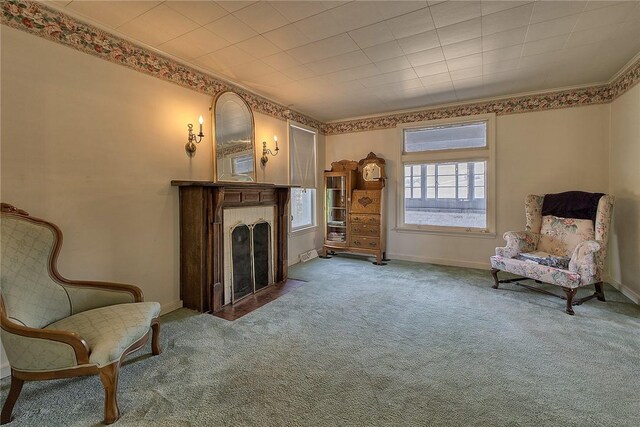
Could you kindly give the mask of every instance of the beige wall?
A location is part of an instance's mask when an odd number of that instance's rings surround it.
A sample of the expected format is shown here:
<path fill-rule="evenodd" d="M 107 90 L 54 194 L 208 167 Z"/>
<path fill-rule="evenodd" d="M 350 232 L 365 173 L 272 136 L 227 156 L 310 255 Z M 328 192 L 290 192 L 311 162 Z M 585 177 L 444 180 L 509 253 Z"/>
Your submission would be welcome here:
<path fill-rule="evenodd" d="M 617 285 L 621 285 L 621 290 L 637 303 L 640 303 L 640 149 L 640 85 L 636 85 L 634 88 L 617 99 L 610 105 L 611 113 L 611 125 L 610 142 L 611 146 L 609 191 L 616 197 L 614 211 L 613 232 L 611 237 L 610 254 L 610 272 L 611 278 Z"/>
<path fill-rule="evenodd" d="M 396 225 L 397 201 L 396 187 L 398 180 L 401 144 L 399 131 L 391 129 L 327 136 L 326 167 L 334 160 L 346 159 L 359 160 L 371 151 L 385 158 L 387 162 L 388 184 L 386 188 L 388 238 L 387 251 L 389 257 L 419 261 L 484 268 L 489 266 L 488 257 L 493 254 L 496 246 L 503 246 L 502 234 L 507 230 L 523 230 L 525 223 L 523 200 L 527 194 L 534 193 L 544 194 L 572 190 L 577 190 L 606 192 L 608 180 L 608 105 L 598 105 L 540 112 L 498 116 L 496 122 L 497 207 L 497 233 L 495 238 L 444 236 L 431 234 L 399 232 L 393 230 Z"/>

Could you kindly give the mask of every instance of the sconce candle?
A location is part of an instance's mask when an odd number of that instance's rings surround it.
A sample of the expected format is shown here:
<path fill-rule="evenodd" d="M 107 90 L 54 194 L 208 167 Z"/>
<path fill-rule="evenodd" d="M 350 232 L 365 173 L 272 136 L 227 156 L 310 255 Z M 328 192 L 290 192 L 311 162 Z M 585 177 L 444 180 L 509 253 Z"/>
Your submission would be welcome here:
<path fill-rule="evenodd" d="M 278 144 L 278 140 L 277 136 L 274 136 L 273 138 L 275 142 L 275 147 L 274 151 L 267 149 L 267 145 L 266 141 L 263 141 L 263 151 L 261 159 L 261 163 L 264 167 L 268 161 L 268 155 L 274 156 L 274 157 L 278 154 L 279 150 Z"/>
<path fill-rule="evenodd" d="M 189 157 L 193 157 L 195 155 L 196 147 L 196 143 L 200 143 L 205 135 L 203 133 L 203 128 L 202 128 L 204 120 L 201 114 L 199 118 L 200 129 L 198 135 L 193 134 L 193 124 L 188 124 L 188 142 L 185 146 L 185 149 Z"/>

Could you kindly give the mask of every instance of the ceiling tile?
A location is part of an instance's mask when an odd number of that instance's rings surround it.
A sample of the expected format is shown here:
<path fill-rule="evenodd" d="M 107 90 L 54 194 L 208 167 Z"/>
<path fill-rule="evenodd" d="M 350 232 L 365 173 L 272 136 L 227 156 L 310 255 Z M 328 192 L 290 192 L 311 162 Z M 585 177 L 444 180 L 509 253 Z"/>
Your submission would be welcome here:
<path fill-rule="evenodd" d="M 317 74 L 313 70 L 308 67 L 304 65 L 299 65 L 294 67 L 282 70 L 282 73 L 294 80 L 301 80 L 313 77 Z"/>
<path fill-rule="evenodd" d="M 232 43 L 237 43 L 257 35 L 256 31 L 251 28 L 233 15 L 228 15 L 205 26 L 209 30 L 222 37 Z"/>
<path fill-rule="evenodd" d="M 571 15 L 560 18 L 546 21 L 531 25 L 530 24 L 525 41 L 529 42 L 564 34 L 569 34 L 573 29 L 580 15 Z"/>
<path fill-rule="evenodd" d="M 481 16 L 481 1 L 449 1 L 430 7 L 431 12 L 436 28 L 438 28 L 454 24 L 476 18 Z"/>
<path fill-rule="evenodd" d="M 519 45 L 511 46 L 507 47 L 483 52 L 483 64 L 487 64 L 520 58 L 522 53 L 523 45 L 521 44 Z"/>
<path fill-rule="evenodd" d="M 179 12 L 200 25 L 205 25 L 228 14 L 226 10 L 213 1 L 168 1 L 164 3 L 169 7 Z M 122 4 L 126 2 L 121 2 Z"/>
<path fill-rule="evenodd" d="M 562 49 L 566 42 L 568 38 L 568 34 L 565 34 L 557 36 L 548 38 L 531 42 L 525 43 L 522 53 L 523 56 L 527 56 L 536 55 L 541 53 L 550 52 Z"/>
<path fill-rule="evenodd" d="M 419 66 L 414 68 L 414 70 L 419 77 L 423 77 L 437 74 L 448 73 L 449 70 L 445 61 L 440 61 L 442 62 L 438 62 Z"/>
<path fill-rule="evenodd" d="M 516 28 L 527 25 L 529 24 L 531 14 L 533 7 L 533 2 L 522 6 L 483 16 L 482 19 L 482 34 L 487 35 Z"/>
<path fill-rule="evenodd" d="M 123 25 L 118 29 L 123 33 L 127 35 L 150 45 L 156 46 L 198 28 L 198 24 L 165 5 L 160 5 L 154 8 Z"/>
<path fill-rule="evenodd" d="M 348 30 L 352 30 L 379 22 L 380 21 L 396 17 L 425 7 L 424 1 L 354 1 L 343 5 L 329 11 L 337 23 Z"/>
<path fill-rule="evenodd" d="M 411 68 L 411 65 L 405 56 L 400 56 L 400 57 L 388 59 L 383 61 L 375 62 L 375 65 L 380 72 L 381 73 L 385 73 L 404 69 Z"/>
<path fill-rule="evenodd" d="M 450 71 L 458 70 L 468 68 L 482 66 L 482 54 L 475 54 L 473 55 L 447 60 L 447 65 Z"/>
<path fill-rule="evenodd" d="M 265 74 L 269 74 L 277 71 L 271 67 L 260 60 L 256 60 L 250 62 L 236 65 L 230 68 L 230 70 L 234 77 L 241 80 L 245 80 L 252 79 L 260 75 Z"/>
<path fill-rule="evenodd" d="M 112 28 L 116 28 L 136 17 L 146 12 L 160 4 L 160 1 L 131 1 L 119 3 L 111 1 L 74 1 L 65 7 L 93 19 Z"/>
<path fill-rule="evenodd" d="M 362 49 L 394 40 L 395 37 L 384 22 L 381 22 L 352 31 L 348 33 L 351 37 L 358 45 Z"/>
<path fill-rule="evenodd" d="M 313 41 L 305 35 L 293 24 L 288 24 L 272 31 L 262 34 L 265 37 L 281 49 L 286 50 L 305 45 Z"/>
<path fill-rule="evenodd" d="M 467 56 L 473 54 L 482 52 L 482 38 L 473 39 L 461 42 L 447 45 L 442 48 L 444 55 L 446 59 L 451 59 L 463 56 Z"/>
<path fill-rule="evenodd" d="M 450 71 L 450 75 L 453 82 L 454 80 L 454 86 L 456 80 L 460 80 L 483 76 L 483 66 L 476 66 L 474 67 L 457 70 Z"/>
<path fill-rule="evenodd" d="M 496 33 L 486 36 L 482 35 L 483 50 L 491 50 L 524 43 L 525 37 L 528 29 L 527 25 L 519 28 Z"/>
<path fill-rule="evenodd" d="M 620 23 L 581 31 L 577 31 L 570 34 L 566 44 L 566 48 L 570 48 L 591 43 L 601 42 L 612 38 L 616 37 L 620 27 Z"/>
<path fill-rule="evenodd" d="M 281 52 L 262 58 L 262 61 L 269 65 L 276 70 L 280 71 L 292 68 L 301 65 L 299 61 L 296 60 L 290 55 L 286 52 Z"/>
<path fill-rule="evenodd" d="M 404 56 L 404 52 L 401 48 L 397 41 L 390 42 L 368 48 L 364 49 L 365 54 L 374 62 L 377 62 L 397 57 Z"/>
<path fill-rule="evenodd" d="M 347 82 L 355 80 L 373 76 L 381 74 L 377 68 L 374 64 L 367 64 L 360 66 L 327 74 L 322 77 L 327 81 L 340 83 Z"/>
<path fill-rule="evenodd" d="M 481 18 L 478 18 L 441 28 L 440 27 L 437 31 L 440 43 L 444 46 L 445 45 L 451 44 L 471 39 L 477 38 L 482 36 L 482 23 Z"/>
<path fill-rule="evenodd" d="M 291 56 L 302 64 L 327 58 L 359 49 L 356 43 L 346 34 L 342 34 L 335 36 L 311 43 L 307 45 L 295 48 L 287 51 Z"/>
<path fill-rule="evenodd" d="M 517 58 L 496 62 L 487 63 L 483 60 L 483 75 L 488 75 L 501 72 L 512 70 L 518 68 L 519 62 L 519 55 Z"/>
<path fill-rule="evenodd" d="M 592 0 L 588 1 L 584 11 L 588 11 L 600 8 L 606 7 L 610 7 L 614 5 L 620 4 L 627 0 L 620 1 L 608 0 Z"/>
<path fill-rule="evenodd" d="M 441 46 L 436 31 L 432 30 L 433 31 L 429 31 L 404 38 L 398 40 L 398 43 L 402 49 L 405 54 L 408 54 Z"/>
<path fill-rule="evenodd" d="M 334 72 L 359 66 L 367 64 L 371 62 L 367 56 L 361 51 L 353 51 L 355 52 L 350 52 L 340 55 L 306 64 L 319 75 Z"/>
<path fill-rule="evenodd" d="M 272 86 L 277 86 L 282 85 L 293 82 L 293 80 L 281 72 L 276 72 L 272 73 L 266 74 L 261 74 L 252 78 L 253 79 L 249 80 L 257 85 Z"/>
<path fill-rule="evenodd" d="M 614 6 L 604 7 L 598 9 L 587 11 L 582 13 L 573 31 L 579 31 L 606 25 L 619 23 L 625 21 L 627 17 L 638 5 L 636 1 L 630 2 L 623 2 Z"/>
<path fill-rule="evenodd" d="M 202 27 L 173 39 L 159 46 L 160 49 L 182 58 L 196 58 L 228 46 L 229 42 L 214 34 Z"/>
<path fill-rule="evenodd" d="M 327 9 L 322 2 L 314 1 L 270 1 L 269 3 L 281 14 L 291 22 L 294 22 L 325 11 Z"/>
<path fill-rule="evenodd" d="M 502 0 L 498 1 L 483 1 L 481 3 L 482 15 L 486 15 L 502 11 L 508 9 L 524 5 L 531 2 L 531 0 L 527 1 L 506 1 Z"/>
<path fill-rule="evenodd" d="M 257 32 L 262 33 L 281 27 L 289 23 L 289 21 L 267 2 L 263 1 L 259 1 L 247 7 L 241 9 L 233 13 L 234 15 Z"/>
<path fill-rule="evenodd" d="M 430 75 L 420 79 L 422 83 L 425 88 L 430 88 L 432 93 L 436 93 L 446 89 L 453 90 L 450 76 L 448 72 L 444 73 Z"/>
<path fill-rule="evenodd" d="M 314 41 L 320 40 L 346 32 L 351 28 L 343 23 L 336 20 L 333 15 L 331 10 L 326 11 L 303 19 L 294 23 L 297 28 L 310 39 Z"/>
<path fill-rule="evenodd" d="M 425 32 L 435 28 L 431 14 L 428 8 L 424 8 L 419 10 L 385 21 L 388 27 L 396 38 L 398 39 Z"/>
<path fill-rule="evenodd" d="M 227 0 L 217 1 L 218 4 L 230 13 L 234 12 L 255 3 L 255 1 L 237 1 Z"/>
<path fill-rule="evenodd" d="M 558 18 L 569 15 L 578 14 L 583 11 L 587 2 L 585 1 L 578 1 L 575 0 L 571 1 L 535 1 L 530 23 L 534 24 L 540 22 Z"/>
<path fill-rule="evenodd" d="M 230 67 L 241 64 L 249 62 L 255 59 L 255 58 L 243 50 L 238 47 L 234 45 L 224 48 L 206 56 L 205 58 L 212 56 L 216 58 L 226 64 Z"/>
<path fill-rule="evenodd" d="M 429 64 L 437 62 L 444 61 L 445 59 L 442 48 L 438 47 L 436 48 L 430 49 L 422 51 L 407 55 L 407 58 L 413 67 Z"/>
<path fill-rule="evenodd" d="M 385 84 L 406 80 L 418 78 L 413 69 L 406 69 L 371 77 L 360 80 L 361 83 L 366 87 L 374 87 Z"/>
<path fill-rule="evenodd" d="M 279 48 L 264 37 L 260 35 L 246 40 L 235 45 L 251 55 L 256 58 L 263 58 L 263 57 L 275 54 L 282 50 Z"/>

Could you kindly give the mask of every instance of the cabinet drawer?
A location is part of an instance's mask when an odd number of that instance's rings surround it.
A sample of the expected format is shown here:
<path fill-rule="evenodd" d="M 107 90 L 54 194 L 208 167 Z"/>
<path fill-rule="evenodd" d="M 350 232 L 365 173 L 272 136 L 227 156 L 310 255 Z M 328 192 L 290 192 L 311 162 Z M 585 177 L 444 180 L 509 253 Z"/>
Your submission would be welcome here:
<path fill-rule="evenodd" d="M 356 223 L 351 224 L 351 232 L 353 235 L 379 237 L 380 232 L 380 228 L 378 224 L 372 225 Z"/>
<path fill-rule="evenodd" d="M 355 213 L 367 213 L 378 214 L 380 213 L 381 195 L 380 191 L 374 190 L 354 190 L 352 193 L 352 203 L 351 210 Z"/>
<path fill-rule="evenodd" d="M 380 222 L 380 216 L 378 215 L 351 215 L 351 223 L 354 224 L 377 225 L 379 226 Z"/>
<path fill-rule="evenodd" d="M 368 237 L 354 236 L 351 237 L 350 246 L 359 248 L 374 249 L 378 249 L 380 246 L 380 239 L 378 238 Z"/>

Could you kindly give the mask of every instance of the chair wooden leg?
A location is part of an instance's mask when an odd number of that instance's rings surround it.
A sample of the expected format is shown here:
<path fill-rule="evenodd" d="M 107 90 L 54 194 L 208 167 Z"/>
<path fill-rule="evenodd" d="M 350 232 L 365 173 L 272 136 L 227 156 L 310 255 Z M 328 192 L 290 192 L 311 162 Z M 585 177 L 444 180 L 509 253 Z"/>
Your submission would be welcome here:
<path fill-rule="evenodd" d="M 152 333 L 152 354 L 154 355 L 158 355 L 161 353 L 161 349 L 159 343 L 160 327 L 160 323 L 158 318 L 154 318 L 151 323 Z"/>
<path fill-rule="evenodd" d="M 101 381 L 103 384 L 105 393 L 104 416 L 104 424 L 111 424 L 119 419 L 120 415 L 117 400 L 117 392 L 120 362 L 116 362 L 100 368 L 99 373 Z"/>
<path fill-rule="evenodd" d="M 0 420 L 0 424 L 6 424 L 11 422 L 12 411 L 17 400 L 21 392 L 24 382 L 24 380 L 15 377 L 12 372 L 10 390 L 7 397 L 1 413 Z"/>
<path fill-rule="evenodd" d="M 499 285 L 499 280 L 497 274 L 500 270 L 498 269 L 492 268 L 491 271 L 491 273 L 494 279 L 495 283 L 492 287 L 494 289 L 498 289 Z"/>
<path fill-rule="evenodd" d="M 597 295 L 597 299 L 600 301 L 606 302 L 606 301 L 603 288 L 603 283 L 601 282 L 597 282 L 599 283 L 595 283 L 595 290 Z"/>
<path fill-rule="evenodd" d="M 578 289 L 564 288 L 563 289 L 566 295 L 566 313 L 570 315 L 574 315 L 575 314 L 573 308 L 572 309 L 573 298 L 576 294 Z"/>

